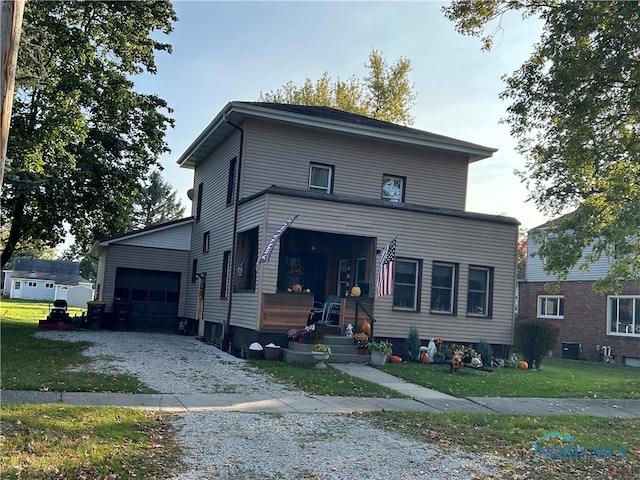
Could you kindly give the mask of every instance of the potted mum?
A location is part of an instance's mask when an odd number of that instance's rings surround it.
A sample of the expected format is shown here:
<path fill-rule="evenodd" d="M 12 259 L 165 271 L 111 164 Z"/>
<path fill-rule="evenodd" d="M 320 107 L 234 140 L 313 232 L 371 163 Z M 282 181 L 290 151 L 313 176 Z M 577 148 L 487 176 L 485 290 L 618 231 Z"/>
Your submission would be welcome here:
<path fill-rule="evenodd" d="M 352 338 L 358 349 L 358 353 L 362 355 L 366 355 L 367 351 L 367 346 L 369 339 L 368 335 L 362 332 L 359 332 L 354 334 Z"/>
<path fill-rule="evenodd" d="M 387 359 L 392 353 L 392 344 L 386 340 L 385 341 L 377 342 L 373 341 L 368 343 L 367 346 L 371 353 L 371 363 L 375 365 L 384 365 Z"/>
<path fill-rule="evenodd" d="M 316 363 L 316 368 L 321 369 L 327 368 L 324 361 L 328 360 L 331 353 L 331 348 L 324 344 L 320 343 L 314 345 L 312 351 L 311 351 L 313 358 Z"/>

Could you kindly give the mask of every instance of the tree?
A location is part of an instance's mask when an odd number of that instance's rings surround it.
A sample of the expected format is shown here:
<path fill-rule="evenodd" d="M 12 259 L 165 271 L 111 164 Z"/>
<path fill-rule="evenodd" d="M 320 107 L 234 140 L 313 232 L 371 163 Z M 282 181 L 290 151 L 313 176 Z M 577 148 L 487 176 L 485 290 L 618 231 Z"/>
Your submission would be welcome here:
<path fill-rule="evenodd" d="M 520 228 L 518 233 L 517 254 L 517 278 L 523 278 L 526 272 L 527 252 L 527 233 L 525 229 Z"/>
<path fill-rule="evenodd" d="M 608 274 L 593 286 L 599 292 L 621 292 L 621 280 L 640 282 L 640 54 L 640 8 L 637 2 L 534 2 L 519 0 L 484 2 L 456 0 L 443 11 L 461 33 L 481 37 L 486 51 L 492 47 L 492 33 L 484 33 L 490 24 L 510 10 L 522 12 L 523 17 L 538 16 L 544 23 L 543 33 L 530 58 L 515 72 L 505 78 L 506 86 L 500 97 L 511 102 L 505 119 L 518 143 L 518 149 L 526 159 L 525 169 L 517 172 L 530 191 L 529 198 L 545 213 L 555 217 L 573 209 L 573 214 L 562 216 L 550 224 L 550 229 L 538 237 L 541 243 L 539 254 L 545 258 L 545 270 L 564 281 L 570 269 L 578 264 L 585 249 L 592 247 L 580 269 L 587 270 L 590 264 L 606 255 L 613 259 Z"/>
<path fill-rule="evenodd" d="M 164 181 L 160 172 L 156 169 L 151 172 L 141 189 L 139 196 L 134 205 L 133 228 L 144 228 L 148 226 L 182 218 L 185 212 L 185 208 L 176 197 L 177 193 L 168 182 Z"/>
<path fill-rule="evenodd" d="M 365 65 L 369 71 L 367 76 L 360 80 L 352 77 L 345 81 L 338 79 L 333 81 L 326 72 L 315 83 L 308 77 L 301 87 L 297 87 L 291 81 L 275 91 L 260 94 L 259 101 L 278 103 L 325 106 L 389 122 L 409 125 L 413 123 L 413 118 L 409 112 L 415 101 L 413 86 L 408 77 L 412 69 L 411 60 L 402 57 L 390 66 L 378 51 L 372 50 Z"/>
<path fill-rule="evenodd" d="M 79 274 L 81 277 L 94 283 L 97 281 L 97 261 L 92 258 L 89 253 L 83 253 L 77 243 L 73 243 L 60 255 L 59 259 L 62 260 L 79 262 Z"/>
<path fill-rule="evenodd" d="M 170 45 L 155 40 L 158 32 L 168 34 L 177 18 L 169 1 L 147 2 L 28 2 L 25 9 L 8 152 L 11 162 L 6 171 L 2 202 L 2 224 L 10 223 L 10 230 L 1 259 L 3 266 L 20 243 L 42 242 L 50 246 L 58 245 L 66 233 L 65 224 L 85 252 L 93 239 L 121 232 L 130 222 L 133 201 L 139 190 L 139 182 L 168 148 L 164 139 L 166 129 L 173 125 L 166 102 L 154 95 L 135 93 L 131 77 L 142 72 L 156 73 L 155 51 L 171 51 Z"/>

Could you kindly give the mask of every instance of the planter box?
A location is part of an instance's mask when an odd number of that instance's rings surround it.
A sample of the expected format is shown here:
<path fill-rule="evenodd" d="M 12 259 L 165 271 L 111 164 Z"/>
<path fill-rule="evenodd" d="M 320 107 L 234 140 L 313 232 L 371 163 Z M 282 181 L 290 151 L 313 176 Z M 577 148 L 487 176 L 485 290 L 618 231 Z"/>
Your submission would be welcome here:
<path fill-rule="evenodd" d="M 279 360 L 280 356 L 280 347 L 265 347 L 264 350 L 264 356 L 265 360 Z"/>

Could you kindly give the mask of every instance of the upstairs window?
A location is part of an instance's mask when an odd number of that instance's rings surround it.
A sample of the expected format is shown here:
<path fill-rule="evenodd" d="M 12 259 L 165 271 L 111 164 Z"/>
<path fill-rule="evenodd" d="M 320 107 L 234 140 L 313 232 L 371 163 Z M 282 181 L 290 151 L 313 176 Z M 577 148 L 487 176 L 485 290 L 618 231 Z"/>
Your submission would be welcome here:
<path fill-rule="evenodd" d="M 405 177 L 393 176 L 384 173 L 382 183 L 382 189 L 381 198 L 384 200 L 394 202 L 404 202 L 405 184 Z"/>
<path fill-rule="evenodd" d="M 321 164 L 311 163 L 309 173 L 309 191 L 316 191 L 328 193 L 332 193 L 333 189 L 333 166 Z"/>
<path fill-rule="evenodd" d="M 196 214 L 195 218 L 196 222 L 200 221 L 201 217 L 202 210 L 203 188 L 203 183 L 198 184 L 197 202 L 196 209 Z"/>
<path fill-rule="evenodd" d="M 237 158 L 234 158 L 230 161 L 229 166 L 228 179 L 226 201 L 227 205 L 233 203 L 234 195 L 235 178 L 236 174 L 237 162 Z"/>

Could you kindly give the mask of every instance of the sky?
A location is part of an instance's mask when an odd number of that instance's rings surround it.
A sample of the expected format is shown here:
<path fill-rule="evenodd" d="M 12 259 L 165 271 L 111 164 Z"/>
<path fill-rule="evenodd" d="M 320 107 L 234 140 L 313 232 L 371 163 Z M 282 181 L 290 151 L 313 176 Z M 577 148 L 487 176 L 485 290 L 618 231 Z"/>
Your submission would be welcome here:
<path fill-rule="evenodd" d="M 135 80 L 137 91 L 158 94 L 174 111 L 175 127 L 167 132 L 166 140 L 172 152 L 161 157 L 163 176 L 177 191 L 182 202 L 190 213 L 191 204 L 186 195 L 193 182 L 192 170 L 181 168 L 176 163 L 178 158 L 229 101 L 256 101 L 261 93 L 276 90 L 289 81 L 300 86 L 306 78 L 317 80 L 326 71 L 332 79 L 363 78 L 367 72 L 365 64 L 372 49 L 379 51 L 389 64 L 401 57 L 410 58 L 413 68 L 409 76 L 416 94 L 416 102 L 411 111 L 415 121 L 411 127 L 499 149 L 491 158 L 470 165 L 466 211 L 513 216 L 528 230 L 548 220 L 527 198 L 529 192 L 513 170 L 524 168 L 524 158 L 515 151 L 516 141 L 509 136 L 509 127 L 499 121 L 506 116 L 507 103 L 498 98 L 504 88 L 503 75 L 511 74 L 530 56 L 535 42 L 539 40 L 542 26 L 538 19 L 523 20 L 518 13 L 509 13 L 491 27 L 498 28 L 493 50 L 482 52 L 480 39 L 460 35 L 440 11 L 444 2 L 298 1 L 223 2 L 174 0 L 174 8 L 179 19 L 170 35 L 157 37 L 173 45 L 172 54 L 162 52 L 157 55 L 157 74 L 141 76 Z"/>

